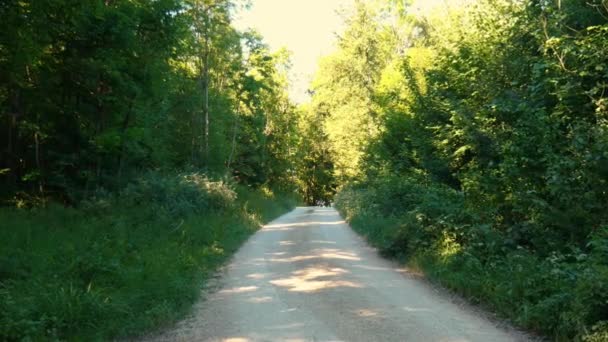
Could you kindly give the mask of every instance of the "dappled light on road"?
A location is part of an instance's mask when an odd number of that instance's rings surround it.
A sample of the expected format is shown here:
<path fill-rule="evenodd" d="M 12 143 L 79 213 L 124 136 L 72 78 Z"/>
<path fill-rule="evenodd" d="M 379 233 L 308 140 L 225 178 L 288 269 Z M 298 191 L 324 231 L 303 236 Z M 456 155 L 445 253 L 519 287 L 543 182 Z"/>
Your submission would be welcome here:
<path fill-rule="evenodd" d="M 268 274 L 258 273 L 253 273 L 248 275 L 247 274 L 247 278 L 254 279 L 262 279 L 266 277 L 267 275 Z"/>
<path fill-rule="evenodd" d="M 333 208 L 300 208 L 263 228 L 236 254 L 219 285 L 221 289 L 209 295 L 206 302 L 201 302 L 191 320 L 183 321 L 176 331 L 170 332 L 157 341 L 457 341 L 461 339 L 468 341 L 512 341 L 489 323 L 463 311 L 422 284 L 405 269 L 383 259 L 348 227 Z"/>
<path fill-rule="evenodd" d="M 298 292 L 313 292 L 321 290 L 339 287 L 362 287 L 361 284 L 346 280 L 341 279 L 340 276 L 349 272 L 340 268 L 331 268 L 321 265 L 316 265 L 318 266 L 309 267 L 305 269 L 293 272 L 291 277 L 271 281 L 270 284 L 288 288 L 289 291 Z"/>
<path fill-rule="evenodd" d="M 419 308 L 407 307 L 403 307 L 403 310 L 409 312 L 431 312 L 433 311 L 427 308 Z"/>
<path fill-rule="evenodd" d="M 379 315 L 379 313 L 378 312 L 371 309 L 359 309 L 361 310 L 356 310 L 356 315 L 360 316 L 361 317 L 375 317 Z"/>
<path fill-rule="evenodd" d="M 243 287 L 234 288 L 230 289 L 227 289 L 219 291 L 219 293 L 224 294 L 236 294 L 250 292 L 254 291 L 258 289 L 258 287 L 254 286 L 245 286 Z"/>
<path fill-rule="evenodd" d="M 274 257 L 268 260 L 272 262 L 286 263 L 290 263 L 308 260 L 327 259 L 341 259 L 346 260 L 357 261 L 361 260 L 357 255 L 351 252 L 339 250 L 340 249 L 316 249 L 311 251 L 311 254 L 305 255 L 299 255 L 288 257 L 282 257 L 278 258 Z M 285 252 L 279 252 L 277 253 L 271 253 L 271 255 L 276 256 L 289 255 Z"/>
<path fill-rule="evenodd" d="M 269 302 L 273 300 L 273 298 L 269 296 L 263 296 L 261 297 L 253 297 L 249 299 L 248 298 L 248 302 L 255 303 L 264 303 Z"/>
<path fill-rule="evenodd" d="M 264 230 L 261 232 L 267 232 L 279 230 L 287 230 L 299 227 L 310 228 L 314 228 L 314 226 L 324 226 L 341 225 L 347 223 L 343 220 L 339 220 L 337 221 L 326 222 L 320 221 L 313 221 L 293 223 L 279 224 L 274 224 L 266 225 Z"/>

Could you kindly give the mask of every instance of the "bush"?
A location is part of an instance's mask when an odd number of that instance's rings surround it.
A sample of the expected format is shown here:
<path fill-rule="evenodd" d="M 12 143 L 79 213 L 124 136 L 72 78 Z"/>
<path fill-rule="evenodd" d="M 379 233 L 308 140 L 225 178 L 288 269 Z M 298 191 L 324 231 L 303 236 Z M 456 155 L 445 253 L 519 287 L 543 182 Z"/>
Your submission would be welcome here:
<path fill-rule="evenodd" d="M 608 322 L 601 322 L 599 323 L 593 327 L 591 332 L 583 337 L 583 342 L 601 342 L 608 341 Z"/>
<path fill-rule="evenodd" d="M 408 258 L 408 263 L 423 270 L 433 280 L 464 295 L 472 301 L 485 303 L 503 316 L 523 326 L 546 334 L 560 340 L 583 339 L 587 341 L 599 341 L 606 336 L 606 324 L 601 322 L 608 321 L 608 227 L 601 227 L 589 236 L 586 250 L 573 245 L 566 250 L 556 250 L 547 256 L 528 247 L 519 245 L 504 232 L 475 215 L 475 210 L 466 206 L 465 198 L 457 191 L 418 179 L 398 177 L 386 177 L 354 186 L 345 187 L 336 197 L 335 206 L 351 224 L 384 254 L 399 258 Z"/>
<path fill-rule="evenodd" d="M 283 195 L 270 198 L 264 191 L 241 188 L 237 191 L 225 183 L 212 181 L 199 174 L 168 176 L 150 173 L 117 194 L 100 193 L 77 208 L 54 206 L 44 209 L 30 210 L 0 209 L 0 234 L 4 237 L 0 249 L 0 340 L 105 339 L 136 334 L 166 324 L 184 315 L 198 297 L 202 282 L 244 242 L 248 236 L 259 228 L 260 223 L 290 209 L 294 203 L 293 196 Z"/>

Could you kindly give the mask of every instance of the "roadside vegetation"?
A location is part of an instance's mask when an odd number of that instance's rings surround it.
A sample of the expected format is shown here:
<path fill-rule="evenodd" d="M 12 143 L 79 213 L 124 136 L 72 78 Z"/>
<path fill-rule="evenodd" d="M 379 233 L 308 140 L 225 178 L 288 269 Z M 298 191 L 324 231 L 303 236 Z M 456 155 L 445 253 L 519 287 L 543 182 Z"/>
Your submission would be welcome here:
<path fill-rule="evenodd" d="M 207 278 L 262 224 L 290 210 L 297 203 L 302 139 L 296 134 L 300 113 L 287 97 L 287 71 L 290 55 L 285 51 L 271 51 L 256 31 L 238 32 L 230 23 L 237 4 L 228 0 L 92 1 L 52 0 L 0 1 L 0 241 L 0 340 L 106 340 L 137 335 L 169 324 L 187 313 Z"/>
<path fill-rule="evenodd" d="M 517 324 L 555 340 L 605 341 L 608 336 L 608 158 L 608 3 L 604 1 L 517 1 L 484 0 L 470 1 L 359 2 L 347 21 L 347 30 L 338 38 L 338 51 L 322 60 L 314 85 L 311 113 L 326 138 L 327 165 L 339 190 L 334 202 L 352 226 L 387 255 L 399 258 L 424 272 L 431 279 L 495 311 Z"/>
<path fill-rule="evenodd" d="M 165 326 L 184 316 L 199 297 L 202 285 L 262 223 L 292 209 L 296 203 L 295 195 L 274 194 L 269 190 L 262 191 L 210 181 L 200 174 L 185 174 L 169 176 L 149 173 L 117 194 L 102 194 L 82 202 L 77 209 L 54 205 L 44 209 L 26 210 L 1 209 L 0 214 L 2 242 L 0 249 L 0 282 L 0 340 L 106 340 L 119 336 L 133 336 Z"/>
<path fill-rule="evenodd" d="M 472 302 L 488 308 L 517 325 L 559 341 L 579 340 L 588 341 L 605 341 L 607 336 L 606 313 L 606 285 L 608 278 L 608 267 L 605 262 L 608 257 L 608 229 L 604 228 L 589 236 L 586 247 L 570 246 L 539 251 L 510 240 L 505 233 L 497 231 L 487 222 L 476 217 L 474 212 L 463 210 L 466 205 L 462 194 L 446 187 L 435 187 L 423 181 L 415 182 L 411 179 L 391 179 L 342 190 L 336 198 L 336 206 L 356 231 L 363 235 L 387 257 L 395 258 L 422 272 L 432 281 L 463 295 Z"/>
<path fill-rule="evenodd" d="M 405 260 L 435 281 L 495 311 L 519 325 L 559 341 L 608 341 L 608 32 L 608 3 L 604 0 L 572 1 L 543 0 L 355 1 L 334 53 L 322 58 L 310 91 L 311 103 L 297 107 L 287 98 L 289 51 L 271 51 L 256 31 L 238 32 L 230 22 L 238 0 L 17 0 L 0 2 L 0 312 L 0 340 L 107 339 L 136 335 L 176 320 L 189 310 L 206 278 L 261 224 L 292 208 L 300 198 L 310 205 L 335 199 L 336 206 L 357 230 L 387 255 Z"/>

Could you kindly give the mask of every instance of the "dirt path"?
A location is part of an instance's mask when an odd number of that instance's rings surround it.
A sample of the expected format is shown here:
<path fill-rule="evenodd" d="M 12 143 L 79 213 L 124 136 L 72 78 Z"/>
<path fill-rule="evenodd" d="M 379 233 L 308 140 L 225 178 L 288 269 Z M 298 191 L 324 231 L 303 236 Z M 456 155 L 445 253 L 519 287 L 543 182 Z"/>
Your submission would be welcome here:
<path fill-rule="evenodd" d="M 249 240 L 236 255 L 224 274 L 218 291 L 208 295 L 206 300 L 197 305 L 191 318 L 181 323 L 174 329 L 150 341 L 382 341 L 432 341 L 453 342 L 476 341 L 524 341 L 523 335 L 501 329 L 479 315 L 457 305 L 406 271 L 383 259 L 348 227 L 336 211 L 330 208 L 298 208 L 266 226 Z"/>

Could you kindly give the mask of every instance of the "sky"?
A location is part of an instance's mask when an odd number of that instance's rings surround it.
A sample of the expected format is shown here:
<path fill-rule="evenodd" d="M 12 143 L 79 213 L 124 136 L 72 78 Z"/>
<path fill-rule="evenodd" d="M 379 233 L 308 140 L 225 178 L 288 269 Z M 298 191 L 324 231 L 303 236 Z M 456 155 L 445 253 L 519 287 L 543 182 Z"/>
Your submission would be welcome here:
<path fill-rule="evenodd" d="M 251 0 L 251 7 L 237 13 L 235 19 L 235 26 L 241 30 L 252 28 L 258 31 L 273 51 L 285 47 L 292 52 L 292 68 L 290 76 L 291 86 L 289 91 L 290 97 L 295 103 L 303 103 L 309 100 L 307 90 L 317 67 L 318 58 L 332 52 L 335 46 L 336 38 L 335 33 L 341 32 L 343 28 L 343 20 L 338 13 L 339 9 L 348 8 L 353 4 L 354 0 Z"/>

